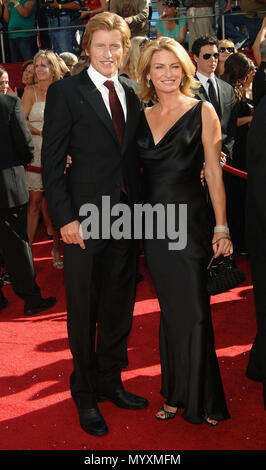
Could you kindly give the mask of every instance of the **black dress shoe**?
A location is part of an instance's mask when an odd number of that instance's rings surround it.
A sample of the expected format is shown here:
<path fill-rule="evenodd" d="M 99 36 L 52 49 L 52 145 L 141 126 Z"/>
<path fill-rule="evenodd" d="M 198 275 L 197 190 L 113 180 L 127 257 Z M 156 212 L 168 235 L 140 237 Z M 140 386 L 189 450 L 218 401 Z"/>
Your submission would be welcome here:
<path fill-rule="evenodd" d="M 127 391 L 122 388 L 120 388 L 111 392 L 107 392 L 98 395 L 98 401 L 103 402 L 104 400 L 108 400 L 112 402 L 116 405 L 121 408 L 128 409 L 142 409 L 147 407 L 149 403 L 145 398 L 138 396 Z"/>
<path fill-rule="evenodd" d="M 7 308 L 8 302 L 8 301 L 0 291 L 0 311 L 4 309 L 6 306 Z"/>
<path fill-rule="evenodd" d="M 49 297 L 47 298 L 42 298 L 38 301 L 39 302 L 33 305 L 35 306 L 29 306 L 25 305 L 24 308 L 24 315 L 29 316 L 35 315 L 36 314 L 44 310 L 46 310 L 54 306 L 56 302 L 56 298 L 54 297 Z"/>
<path fill-rule="evenodd" d="M 82 429 L 87 433 L 96 436 L 100 436 L 104 435 L 108 433 L 108 429 L 104 419 L 99 410 L 97 405 L 91 408 L 86 408 L 82 409 L 76 403 L 79 415 L 80 424 Z"/>

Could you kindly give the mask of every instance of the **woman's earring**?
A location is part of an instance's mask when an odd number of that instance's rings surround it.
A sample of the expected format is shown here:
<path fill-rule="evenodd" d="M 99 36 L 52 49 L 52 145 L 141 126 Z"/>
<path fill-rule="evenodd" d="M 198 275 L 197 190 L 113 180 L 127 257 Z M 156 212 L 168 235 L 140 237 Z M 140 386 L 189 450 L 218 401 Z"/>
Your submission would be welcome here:
<path fill-rule="evenodd" d="M 147 86 L 149 89 L 151 85 L 150 84 L 151 80 L 149 79 L 147 79 Z"/>

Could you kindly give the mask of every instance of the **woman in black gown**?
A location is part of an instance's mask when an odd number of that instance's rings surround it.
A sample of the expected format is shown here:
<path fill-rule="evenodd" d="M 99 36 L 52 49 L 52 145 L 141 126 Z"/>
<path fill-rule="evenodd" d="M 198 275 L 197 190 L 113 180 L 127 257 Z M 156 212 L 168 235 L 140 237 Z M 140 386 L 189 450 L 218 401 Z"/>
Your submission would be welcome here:
<path fill-rule="evenodd" d="M 250 125 L 253 118 L 253 103 L 247 96 L 245 87 L 247 82 L 251 82 L 252 77 L 254 77 L 254 64 L 245 54 L 239 53 L 235 53 L 228 58 L 225 64 L 224 73 L 221 78 L 232 86 L 234 90 L 236 101 L 237 123 L 232 156 L 232 167 L 247 173 L 246 148 L 247 138 Z M 234 253 L 240 253 L 247 252 L 245 232 L 245 225 L 247 180 L 231 174 L 226 174 L 227 198 L 227 212 L 228 222 L 230 226 L 231 236 L 234 246 Z"/>
<path fill-rule="evenodd" d="M 160 344 L 162 379 L 161 393 L 167 400 L 155 416 L 161 420 L 173 418 L 179 408 L 183 408 L 183 418 L 192 423 L 206 422 L 214 426 L 221 420 L 229 418 L 215 350 L 209 300 L 206 287 L 207 265 L 214 251 L 216 256 L 232 254 L 232 246 L 227 225 L 225 203 L 225 195 L 219 158 L 221 151 L 221 133 L 219 119 L 210 103 L 198 101 L 193 98 L 192 88 L 195 84 L 194 67 L 185 49 L 175 41 L 169 38 L 162 37 L 144 46 L 139 65 L 140 98 L 145 102 L 156 101 L 154 106 L 146 108 L 143 114 L 138 136 L 138 144 L 143 172 L 144 202 L 153 205 L 160 203 L 166 210 L 167 204 L 174 204 L 175 210 L 176 229 L 180 228 L 185 219 L 178 220 L 179 204 L 185 204 L 187 209 L 187 243 L 184 249 L 169 249 L 170 237 L 156 238 L 144 240 L 147 261 L 161 307 Z M 209 235 L 207 209 L 200 175 L 205 161 L 204 171 L 216 218 L 215 232 L 212 239 Z"/>

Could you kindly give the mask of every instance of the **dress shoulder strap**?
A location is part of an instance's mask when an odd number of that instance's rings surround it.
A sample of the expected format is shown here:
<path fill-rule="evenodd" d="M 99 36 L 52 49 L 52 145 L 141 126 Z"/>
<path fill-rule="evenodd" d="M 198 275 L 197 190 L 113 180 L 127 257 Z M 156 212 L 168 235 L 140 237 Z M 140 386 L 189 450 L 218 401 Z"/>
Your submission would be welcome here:
<path fill-rule="evenodd" d="M 36 89 L 34 85 L 32 85 L 33 91 L 34 91 L 35 101 L 35 102 L 39 101 L 37 99 L 37 94 Z"/>

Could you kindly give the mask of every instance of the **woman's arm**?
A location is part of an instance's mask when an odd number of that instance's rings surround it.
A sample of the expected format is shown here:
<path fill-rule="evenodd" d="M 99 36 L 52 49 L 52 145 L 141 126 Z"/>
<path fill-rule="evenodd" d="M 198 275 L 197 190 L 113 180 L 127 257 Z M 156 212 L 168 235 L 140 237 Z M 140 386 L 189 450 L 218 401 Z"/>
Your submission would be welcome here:
<path fill-rule="evenodd" d="M 204 149 L 205 159 L 205 166 L 204 170 L 205 178 L 208 188 L 213 208 L 216 222 L 216 226 L 228 227 L 226 213 L 226 198 L 220 162 L 221 147 L 222 143 L 220 122 L 216 113 L 212 105 L 207 102 L 203 102 L 202 107 L 202 141 Z M 230 255 L 233 251 L 231 240 L 226 228 L 223 231 L 214 233 L 212 243 L 216 258 L 221 255 L 227 256 Z"/>
<path fill-rule="evenodd" d="M 21 5 L 18 0 L 8 0 L 11 2 L 15 5 L 17 5 L 16 8 L 19 14 L 25 18 L 30 16 L 31 15 L 33 11 L 35 6 L 35 2 L 30 0 L 26 2 L 25 2 L 24 6 Z"/>
<path fill-rule="evenodd" d="M 34 94 L 33 89 L 31 86 L 25 88 L 21 101 L 27 123 L 28 126 L 31 133 L 31 134 L 40 136 L 42 135 L 42 131 L 32 126 L 30 122 L 28 117 L 30 113 L 32 107 L 34 103 Z"/>
<path fill-rule="evenodd" d="M 3 3 L 2 8 L 4 9 L 3 14 L 4 21 L 7 23 L 9 22 L 10 17 L 9 10 L 10 12 L 10 7 L 8 7 L 8 1 L 10 0 L 3 0 Z"/>
<path fill-rule="evenodd" d="M 246 124 L 251 122 L 253 117 L 254 116 L 248 115 L 250 116 L 245 116 L 237 118 L 237 127 L 239 127 Z"/>
<path fill-rule="evenodd" d="M 260 44 L 263 40 L 266 34 L 266 15 L 263 20 L 262 25 L 257 35 L 254 44 L 253 42 L 252 51 L 256 61 L 258 68 L 260 65 L 261 61 L 260 48 Z"/>
<path fill-rule="evenodd" d="M 187 32 L 187 24 L 185 24 L 181 26 L 180 31 L 178 42 L 182 44 L 185 41 Z"/>

